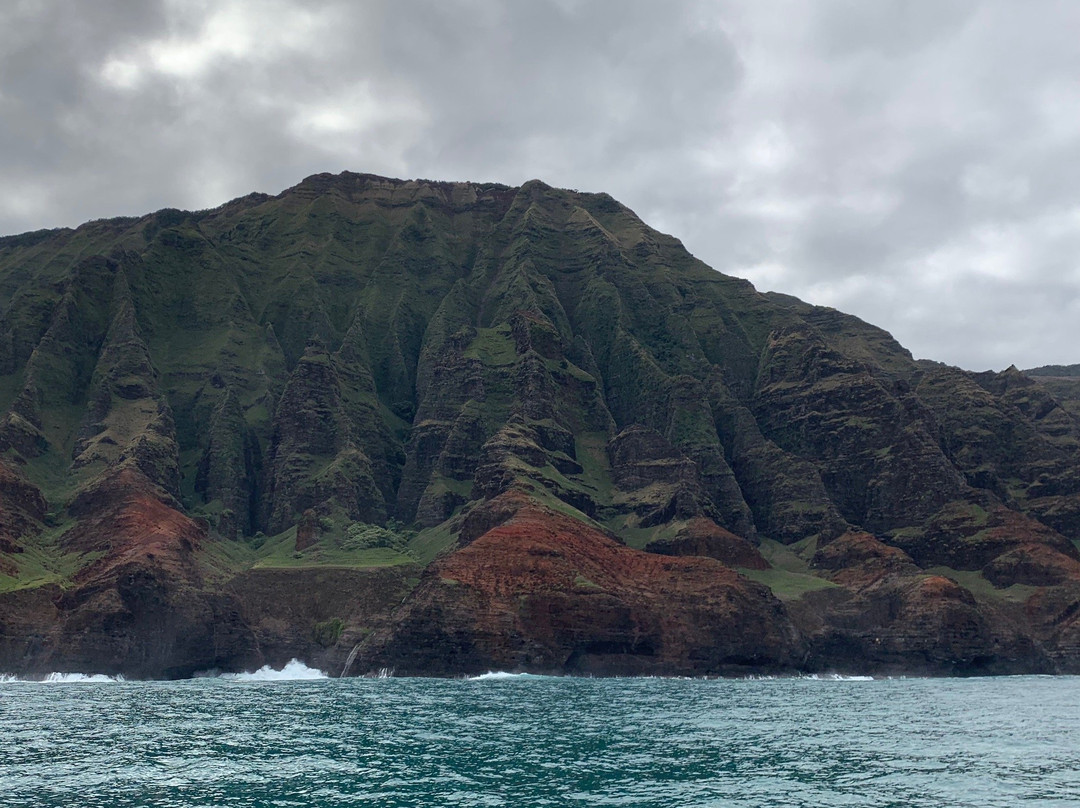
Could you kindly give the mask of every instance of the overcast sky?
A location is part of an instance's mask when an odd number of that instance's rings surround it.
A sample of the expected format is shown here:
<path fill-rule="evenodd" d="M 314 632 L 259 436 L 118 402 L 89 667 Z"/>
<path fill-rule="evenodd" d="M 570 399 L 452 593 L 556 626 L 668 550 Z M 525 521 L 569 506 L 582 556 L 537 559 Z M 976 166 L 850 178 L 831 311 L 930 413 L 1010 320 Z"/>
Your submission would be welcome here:
<path fill-rule="evenodd" d="M 276 193 L 315 172 L 351 170 L 396 176 L 519 183 L 534 177 L 560 187 L 609 192 L 718 270 L 749 278 L 762 290 L 780 291 L 848 311 L 888 329 L 916 355 L 979 369 L 1080 361 L 1080 2 L 942 0 L 710 0 L 400 0 L 353 2 L 291 2 L 287 0 L 5 0 L 0 6 L 0 233 L 7 234 L 171 207 L 208 208 L 255 190 Z"/>

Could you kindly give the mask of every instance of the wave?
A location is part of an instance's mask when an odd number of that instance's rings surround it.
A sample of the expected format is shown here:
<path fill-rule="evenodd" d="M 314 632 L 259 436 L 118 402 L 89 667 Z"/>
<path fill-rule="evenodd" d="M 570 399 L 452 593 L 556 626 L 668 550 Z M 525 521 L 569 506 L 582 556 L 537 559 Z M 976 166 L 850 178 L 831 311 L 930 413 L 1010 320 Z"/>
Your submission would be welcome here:
<path fill-rule="evenodd" d="M 257 682 L 321 680 L 330 678 L 327 673 L 294 658 L 279 670 L 267 665 L 253 672 L 231 673 L 222 673 L 218 671 L 206 671 L 194 674 L 194 678 L 214 678 L 229 681 L 246 681 Z M 122 683 L 127 681 L 123 675 L 112 676 L 100 674 L 53 672 L 41 678 L 27 678 L 9 674 L 0 674 L 0 684 L 23 683 L 71 684 L 78 683 Z M 795 675 L 749 675 L 742 679 L 754 681 L 783 680 L 832 681 L 875 681 L 875 676 L 827 673 Z M 579 677 L 556 677 L 538 674 L 490 671 L 479 675 L 465 677 L 465 681 L 516 681 Z M 391 669 L 382 668 L 379 672 L 363 678 L 390 678 L 394 675 Z M 647 679 L 689 679 L 698 677 L 668 677 L 644 676 L 630 678 Z M 705 679 L 712 677 L 699 677 Z"/>
<path fill-rule="evenodd" d="M 469 681 L 476 681 L 533 680 L 555 678 L 536 674 L 522 673 L 513 673 L 502 671 L 490 671 L 486 673 L 465 678 Z"/>
<path fill-rule="evenodd" d="M 875 676 L 832 673 L 813 673 L 809 674 L 781 675 L 751 675 L 740 678 L 744 680 L 757 681 L 796 681 L 800 680 L 815 681 L 875 681 Z M 503 671 L 491 671 L 478 675 L 464 678 L 468 681 L 516 681 L 525 680 L 594 678 L 590 676 L 563 676 L 559 677 L 526 673 L 514 673 Z M 699 677 L 646 675 L 644 676 L 619 677 L 639 680 L 696 681 L 710 680 L 716 678 L 723 679 L 728 677 L 717 677 L 703 676 Z"/>
<path fill-rule="evenodd" d="M 752 681 L 791 681 L 795 680 L 814 681 L 875 681 L 876 677 L 869 675 L 861 675 L 832 673 L 824 674 L 813 673 L 809 674 L 785 675 L 751 675 L 741 678 Z"/>
<path fill-rule="evenodd" d="M 69 684 L 74 683 L 121 683 L 127 681 L 122 675 L 112 676 L 101 674 L 94 674 L 59 672 L 52 672 L 41 678 L 27 678 L 5 674 L 0 675 L 0 684 L 17 683 Z"/>
<path fill-rule="evenodd" d="M 281 681 L 316 680 L 329 678 L 327 673 L 321 670 L 310 667 L 303 662 L 294 658 L 279 670 L 274 669 L 269 664 L 253 672 L 217 674 L 216 678 L 232 681 Z"/>

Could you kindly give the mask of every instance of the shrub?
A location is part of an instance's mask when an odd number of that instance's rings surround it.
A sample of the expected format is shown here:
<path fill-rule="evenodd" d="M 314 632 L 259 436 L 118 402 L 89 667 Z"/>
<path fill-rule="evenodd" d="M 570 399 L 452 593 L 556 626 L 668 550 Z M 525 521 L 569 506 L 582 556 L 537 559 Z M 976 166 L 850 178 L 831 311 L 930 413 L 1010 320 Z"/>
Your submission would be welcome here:
<path fill-rule="evenodd" d="M 343 621 L 339 618 L 333 618 L 323 622 L 315 623 L 313 627 L 313 640 L 323 647 L 329 647 L 337 643 L 340 637 L 344 627 Z"/>
<path fill-rule="evenodd" d="M 376 548 L 387 548 L 402 552 L 406 550 L 409 536 L 388 527 L 357 522 L 350 525 L 347 529 L 342 544 L 342 548 L 348 550 L 360 550 Z"/>

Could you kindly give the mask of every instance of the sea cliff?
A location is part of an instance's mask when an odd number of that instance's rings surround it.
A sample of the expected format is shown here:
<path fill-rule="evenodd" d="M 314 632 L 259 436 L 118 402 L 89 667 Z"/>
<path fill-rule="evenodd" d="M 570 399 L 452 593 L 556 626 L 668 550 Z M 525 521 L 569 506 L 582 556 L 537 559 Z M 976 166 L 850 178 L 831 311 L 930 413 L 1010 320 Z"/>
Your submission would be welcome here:
<path fill-rule="evenodd" d="M 276 196 L 253 194 L 207 212 L 170 211 L 0 239 L 0 671 L 22 675 L 72 669 L 140 677 L 182 677 L 205 669 L 236 670 L 300 658 L 334 673 L 464 674 L 499 669 L 554 673 L 695 675 L 811 671 L 953 674 L 1080 671 L 1080 417 L 1069 372 L 972 372 L 914 358 L 886 332 L 849 315 L 768 293 L 709 268 L 609 196 L 557 190 L 535 180 L 522 186 L 397 180 L 346 173 L 314 176 Z"/>

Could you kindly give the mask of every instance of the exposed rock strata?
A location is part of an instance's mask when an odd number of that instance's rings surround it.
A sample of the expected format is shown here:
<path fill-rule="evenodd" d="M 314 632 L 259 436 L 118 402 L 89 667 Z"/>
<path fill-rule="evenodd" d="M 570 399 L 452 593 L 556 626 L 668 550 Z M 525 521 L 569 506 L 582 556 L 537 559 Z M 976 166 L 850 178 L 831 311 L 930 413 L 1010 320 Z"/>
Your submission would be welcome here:
<path fill-rule="evenodd" d="M 357 663 L 362 671 L 393 667 L 398 673 L 473 673 L 496 669 L 599 674 L 704 674 L 795 670 L 802 656 L 799 642 L 782 605 L 763 588 L 710 558 L 675 558 L 634 551 L 569 517 L 535 506 L 522 496 L 518 510 L 508 520 L 429 568 L 410 599 L 387 628 L 363 642 Z"/>
<path fill-rule="evenodd" d="M 560 191 L 535 180 L 522 186 L 394 180 L 348 173 L 314 176 L 275 197 L 254 194 L 207 212 L 174 211 L 0 239 L 0 672 L 78 668 L 147 676 L 181 676 L 205 668 L 242 668 L 301 656 L 337 672 L 379 669 L 447 674 L 498 667 L 554 671 L 692 673 L 833 669 L 952 673 L 1080 670 L 1080 414 L 1074 368 L 974 373 L 914 359 L 884 331 L 834 310 L 815 307 L 714 272 L 607 195 Z"/>

